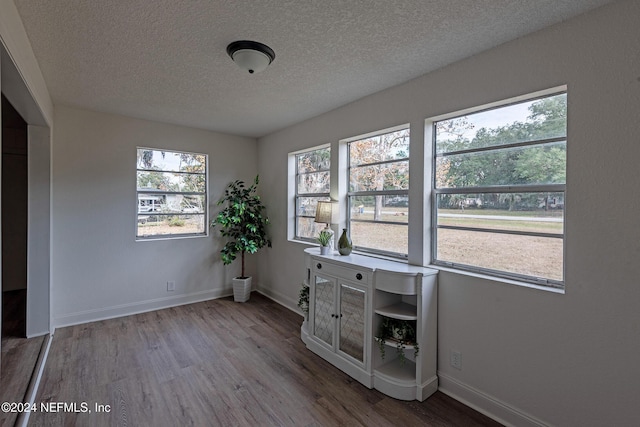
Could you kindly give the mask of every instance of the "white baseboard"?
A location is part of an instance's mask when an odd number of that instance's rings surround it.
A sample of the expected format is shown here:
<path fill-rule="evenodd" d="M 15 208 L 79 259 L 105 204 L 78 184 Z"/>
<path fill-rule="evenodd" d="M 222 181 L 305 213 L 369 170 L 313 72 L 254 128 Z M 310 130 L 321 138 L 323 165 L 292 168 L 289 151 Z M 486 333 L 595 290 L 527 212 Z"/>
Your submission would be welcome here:
<path fill-rule="evenodd" d="M 233 294 L 233 290 L 230 288 L 212 290 L 142 301 L 114 306 L 76 312 L 53 318 L 53 329 L 80 324 L 137 314 L 162 309 L 214 299 L 229 296 Z"/>
<path fill-rule="evenodd" d="M 274 292 L 273 290 L 264 288 L 258 286 L 256 290 L 263 295 L 283 306 L 291 310 L 304 317 L 304 315 L 297 305 L 298 301 L 294 300 L 289 297 L 278 292 Z"/>
<path fill-rule="evenodd" d="M 548 427 L 549 425 L 534 417 L 496 398 L 463 383 L 445 374 L 438 372 L 439 382 L 439 390 L 445 394 L 483 414 L 506 426 L 531 427 Z"/>
<path fill-rule="evenodd" d="M 32 338 L 46 335 L 51 333 L 51 331 L 49 330 L 43 330 L 45 331 L 41 331 L 29 333 L 27 334 L 27 338 Z"/>

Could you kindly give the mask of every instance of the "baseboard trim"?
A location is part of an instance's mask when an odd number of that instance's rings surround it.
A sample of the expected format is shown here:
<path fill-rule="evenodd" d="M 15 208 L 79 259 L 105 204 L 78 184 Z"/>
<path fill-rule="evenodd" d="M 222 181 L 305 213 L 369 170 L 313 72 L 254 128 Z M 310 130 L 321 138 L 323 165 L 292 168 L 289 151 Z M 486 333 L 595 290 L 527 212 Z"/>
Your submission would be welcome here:
<path fill-rule="evenodd" d="M 233 288 L 224 288 L 222 289 L 210 290 L 199 292 L 155 299 L 90 310 L 80 311 L 53 318 L 53 329 L 58 328 L 126 316 L 162 309 L 209 300 L 233 295 Z"/>
<path fill-rule="evenodd" d="M 439 391 L 485 415 L 506 426 L 531 427 L 548 427 L 549 425 L 538 419 L 496 398 L 457 380 L 445 374 L 438 372 L 439 382 Z"/>
<path fill-rule="evenodd" d="M 297 305 L 297 300 L 295 301 L 290 298 L 289 297 L 277 292 L 273 292 L 272 290 L 261 287 L 257 287 L 256 291 L 268 298 L 287 308 L 292 311 L 304 317 L 304 315 Z"/>
<path fill-rule="evenodd" d="M 51 333 L 51 331 L 49 330 L 44 330 L 46 331 L 33 332 L 29 334 L 27 334 L 27 338 L 33 338 L 46 335 Z"/>

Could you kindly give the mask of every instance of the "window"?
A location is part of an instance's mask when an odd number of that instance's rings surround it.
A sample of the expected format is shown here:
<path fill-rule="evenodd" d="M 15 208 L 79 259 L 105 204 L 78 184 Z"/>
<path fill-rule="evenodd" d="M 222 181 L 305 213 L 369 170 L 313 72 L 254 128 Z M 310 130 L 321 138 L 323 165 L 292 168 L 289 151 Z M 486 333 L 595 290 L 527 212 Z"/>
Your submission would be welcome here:
<path fill-rule="evenodd" d="M 169 151 L 146 148 L 137 148 L 137 204 L 136 215 L 137 219 L 136 236 L 140 240 L 145 239 L 207 235 L 207 155 L 201 154 Z"/>
<path fill-rule="evenodd" d="M 563 256 L 567 126 L 567 93 L 556 93 L 521 102 L 434 122 L 434 218 L 433 263 L 556 287 L 563 287 Z"/>
<path fill-rule="evenodd" d="M 314 241 L 325 224 L 314 223 L 317 201 L 330 201 L 330 148 L 326 147 L 300 153 L 295 155 L 295 176 L 296 180 L 295 195 L 295 239 Z"/>
<path fill-rule="evenodd" d="M 349 184 L 348 199 L 348 224 L 353 245 L 356 250 L 394 256 L 407 257 L 408 248 L 409 162 L 409 130 L 406 126 L 399 129 L 388 131 L 348 142 L 348 180 Z"/>

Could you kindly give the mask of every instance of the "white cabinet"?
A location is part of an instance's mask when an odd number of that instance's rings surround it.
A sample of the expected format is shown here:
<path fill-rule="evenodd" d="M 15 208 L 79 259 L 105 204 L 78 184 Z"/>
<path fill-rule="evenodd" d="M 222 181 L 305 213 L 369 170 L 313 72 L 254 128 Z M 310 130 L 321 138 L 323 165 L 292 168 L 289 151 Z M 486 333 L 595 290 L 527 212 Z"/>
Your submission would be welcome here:
<path fill-rule="evenodd" d="M 326 256 L 310 259 L 308 264 L 309 272 L 310 294 L 308 336 L 304 338 L 309 348 L 367 386 L 372 387 L 370 371 L 371 325 L 369 320 L 371 311 L 371 270 L 346 268 L 326 260 Z"/>
<path fill-rule="evenodd" d="M 369 388 L 375 388 L 390 396 L 405 400 L 423 400 L 437 390 L 438 380 L 436 375 L 437 337 L 437 270 L 359 255 L 320 255 L 318 249 L 307 249 L 305 258 L 310 292 L 309 317 L 301 329 L 301 336 L 307 347 Z M 397 342 L 389 340 L 382 343 L 385 349 L 383 359 L 376 337 L 381 324 L 389 319 L 407 321 L 415 331 L 415 343 L 405 344 L 401 356 L 397 349 Z"/>

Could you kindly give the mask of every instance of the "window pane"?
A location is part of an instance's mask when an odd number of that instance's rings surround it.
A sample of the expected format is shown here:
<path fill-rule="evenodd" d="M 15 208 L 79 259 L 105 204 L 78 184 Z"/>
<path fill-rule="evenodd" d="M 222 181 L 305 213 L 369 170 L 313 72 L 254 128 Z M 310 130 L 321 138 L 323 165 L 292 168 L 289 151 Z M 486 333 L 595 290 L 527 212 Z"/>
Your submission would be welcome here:
<path fill-rule="evenodd" d="M 437 225 L 465 227 L 541 233 L 563 234 L 564 214 L 564 193 L 485 193 L 481 194 L 437 194 Z"/>
<path fill-rule="evenodd" d="M 408 189 L 409 185 L 409 162 L 406 160 L 397 162 L 367 166 L 354 167 L 350 169 L 350 191 L 372 191 Z"/>
<path fill-rule="evenodd" d="M 164 235 L 189 234 L 205 234 L 205 214 L 175 215 L 162 215 L 150 213 L 148 214 L 138 214 L 137 219 L 137 237 L 160 236 Z"/>
<path fill-rule="evenodd" d="M 437 229 L 437 260 L 530 276 L 550 279 L 559 281 L 563 281 L 563 239 L 521 235 L 448 229 Z"/>
<path fill-rule="evenodd" d="M 324 148 L 296 155 L 297 165 L 297 172 L 300 173 L 313 172 L 321 170 L 328 170 L 330 166 L 330 148 Z"/>
<path fill-rule="evenodd" d="M 144 213 L 144 214 L 157 212 L 158 213 L 205 213 L 205 195 L 199 195 L 187 196 L 179 194 L 157 194 L 159 193 L 148 194 L 138 193 L 138 213 Z"/>
<path fill-rule="evenodd" d="M 176 152 L 138 147 L 136 180 L 137 194 L 137 205 L 136 216 L 137 220 L 136 237 L 141 238 L 165 236 L 206 235 L 207 201 L 206 162 L 207 156 L 203 154 Z"/>
<path fill-rule="evenodd" d="M 318 235 L 320 230 L 325 227 L 325 224 L 318 224 L 314 222 L 316 211 L 318 201 L 328 201 L 331 199 L 327 196 L 330 191 L 330 147 L 318 149 L 295 155 L 296 165 L 295 229 L 294 233 L 296 238 L 315 239 Z M 299 196 L 305 194 L 309 196 Z"/>
<path fill-rule="evenodd" d="M 315 239 L 319 234 L 321 229 L 325 228 L 326 224 L 318 223 L 314 223 L 314 218 L 298 217 L 296 226 L 297 228 L 297 233 L 296 237 L 308 238 Z"/>
<path fill-rule="evenodd" d="M 297 192 L 298 194 L 319 193 L 330 193 L 330 172 L 326 171 L 320 172 L 306 173 L 298 176 L 298 183 Z"/>
<path fill-rule="evenodd" d="M 330 197 L 297 197 L 297 215 L 300 216 L 315 218 L 316 210 L 317 205 L 318 201 L 330 201 Z"/>
<path fill-rule="evenodd" d="M 367 222 L 358 222 L 354 221 L 350 223 L 350 236 L 354 246 L 364 248 L 372 249 L 380 251 L 397 253 L 406 255 L 408 246 L 408 226 L 400 224 L 371 223 Z"/>
<path fill-rule="evenodd" d="M 205 213 L 205 208 L 206 199 L 204 195 L 185 195 L 180 202 L 180 206 L 181 212 L 186 213 Z"/>
<path fill-rule="evenodd" d="M 137 171 L 137 180 L 138 190 L 158 190 L 180 192 L 193 192 L 206 193 L 206 180 L 204 174 L 188 174 L 182 173 L 153 171 L 151 172 Z"/>
<path fill-rule="evenodd" d="M 173 152 L 169 151 L 156 150 L 144 148 L 137 148 L 137 169 L 143 169 L 160 170 L 178 172 L 196 172 L 205 173 L 206 169 L 206 156 L 202 154 Z"/>
<path fill-rule="evenodd" d="M 350 166 L 354 166 L 359 165 L 399 159 L 404 159 L 409 157 L 409 128 L 356 141 L 349 143 Z"/>
<path fill-rule="evenodd" d="M 298 231 L 298 236 L 296 237 L 301 237 L 314 239 L 318 237 L 321 230 L 325 228 L 326 224 L 316 223 L 314 222 L 313 218 L 304 218 L 300 217 L 302 218 L 298 218 L 298 225 L 297 223 Z"/>
<path fill-rule="evenodd" d="M 436 122 L 436 152 L 440 153 L 477 148 L 554 138 L 566 136 L 566 93 L 541 99 L 533 100 L 480 112 L 442 121 Z"/>
<path fill-rule="evenodd" d="M 566 141 L 561 141 L 556 143 L 469 153 L 436 158 L 436 182 L 437 188 L 447 188 L 500 185 L 551 184 L 564 184 L 566 180 Z"/>
<path fill-rule="evenodd" d="M 349 196 L 351 211 L 351 220 L 388 221 L 389 222 L 408 223 L 408 196 L 404 195 L 399 196 L 393 195 L 383 195 L 379 196 Z"/>

